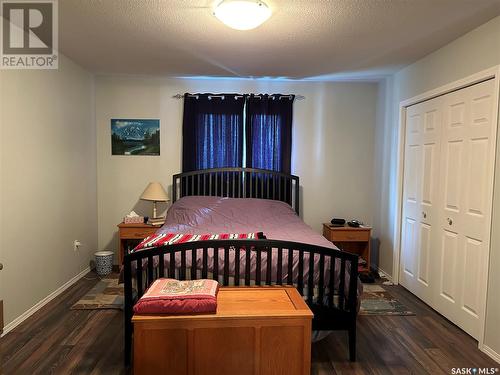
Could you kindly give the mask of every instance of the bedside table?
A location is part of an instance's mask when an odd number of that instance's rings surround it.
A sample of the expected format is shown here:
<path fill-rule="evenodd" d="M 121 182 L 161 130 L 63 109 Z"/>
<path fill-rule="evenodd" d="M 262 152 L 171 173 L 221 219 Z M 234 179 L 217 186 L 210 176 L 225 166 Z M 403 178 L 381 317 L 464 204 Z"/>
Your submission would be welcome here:
<path fill-rule="evenodd" d="M 155 233 L 161 226 L 154 226 L 146 224 L 132 223 L 122 223 L 118 225 L 119 231 L 119 265 L 123 264 L 123 259 L 125 254 L 127 241 L 132 240 L 140 241 L 149 236 Z"/>
<path fill-rule="evenodd" d="M 328 223 L 323 223 L 323 236 L 344 251 L 350 252 L 361 256 L 366 262 L 368 270 L 370 270 L 370 251 L 371 247 L 370 242 L 371 232 L 372 228 L 364 226 L 356 228 L 347 226 L 334 226 Z"/>

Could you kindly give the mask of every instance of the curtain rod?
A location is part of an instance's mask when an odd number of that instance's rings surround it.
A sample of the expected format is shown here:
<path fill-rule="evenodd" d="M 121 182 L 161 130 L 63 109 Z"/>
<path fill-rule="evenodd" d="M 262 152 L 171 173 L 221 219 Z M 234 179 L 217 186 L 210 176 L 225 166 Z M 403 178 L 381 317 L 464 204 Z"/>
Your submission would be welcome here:
<path fill-rule="evenodd" d="M 172 98 L 179 99 L 185 98 L 183 94 L 175 94 L 177 95 L 173 95 Z M 305 99 L 305 96 L 301 95 L 295 95 L 295 99 L 297 100 L 301 100 Z M 279 95 L 281 99 L 282 98 L 290 97 L 292 95 Z M 246 96 L 247 95 L 235 95 L 236 98 L 242 98 Z M 210 95 L 210 97 L 223 97 L 223 95 L 217 95 L 213 94 L 215 95 Z M 195 94 L 187 94 L 192 97 L 197 97 L 197 95 Z M 257 97 L 259 98 L 262 96 L 260 95 L 256 95 L 253 97 Z M 274 95 L 269 95 L 272 96 L 276 96 Z"/>

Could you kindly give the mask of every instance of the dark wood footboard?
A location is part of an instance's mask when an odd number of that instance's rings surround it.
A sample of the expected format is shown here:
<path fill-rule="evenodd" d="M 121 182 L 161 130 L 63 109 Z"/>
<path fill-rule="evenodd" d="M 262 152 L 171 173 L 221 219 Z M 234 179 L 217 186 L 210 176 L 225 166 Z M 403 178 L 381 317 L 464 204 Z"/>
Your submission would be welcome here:
<path fill-rule="evenodd" d="M 155 279 L 165 277 L 183 280 L 205 278 L 211 277 L 223 285 L 248 286 L 264 287 L 270 285 L 294 285 L 304 298 L 314 314 L 313 330 L 347 330 L 349 334 L 349 353 L 351 361 L 355 361 L 355 350 L 356 322 L 358 303 L 357 293 L 358 273 L 358 256 L 329 248 L 300 243 L 274 240 L 210 240 L 212 241 L 189 242 L 140 251 L 126 255 L 124 260 L 125 328 L 125 363 L 129 366 L 131 358 L 133 305 Z M 287 260 L 294 258 L 298 259 L 295 265 Z M 209 260 L 209 253 L 213 258 L 213 268 Z M 230 262 L 230 258 L 234 258 L 234 266 Z"/>

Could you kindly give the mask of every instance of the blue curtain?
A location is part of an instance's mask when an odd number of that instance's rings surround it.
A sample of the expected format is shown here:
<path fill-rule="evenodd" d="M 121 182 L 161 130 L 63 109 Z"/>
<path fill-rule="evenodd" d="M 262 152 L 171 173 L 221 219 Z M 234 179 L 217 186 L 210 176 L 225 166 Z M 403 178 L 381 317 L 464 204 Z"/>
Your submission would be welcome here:
<path fill-rule="evenodd" d="M 247 167 L 266 169 L 287 173 L 291 173 L 292 124 L 293 106 L 294 96 L 272 95 L 251 95 L 247 98 L 246 119 L 246 163 Z"/>
<path fill-rule="evenodd" d="M 185 94 L 184 101 L 183 144 L 183 172 L 202 169 L 229 167 L 243 167 L 243 120 L 244 98 L 234 94 L 224 94 L 216 96 L 212 94 L 201 94 L 193 95 Z"/>
<path fill-rule="evenodd" d="M 237 167 L 242 165 L 242 140 L 243 136 L 241 115 L 229 114 L 199 114 L 197 123 L 199 124 L 195 135 L 196 153 L 195 170 L 203 169 L 227 167 Z"/>

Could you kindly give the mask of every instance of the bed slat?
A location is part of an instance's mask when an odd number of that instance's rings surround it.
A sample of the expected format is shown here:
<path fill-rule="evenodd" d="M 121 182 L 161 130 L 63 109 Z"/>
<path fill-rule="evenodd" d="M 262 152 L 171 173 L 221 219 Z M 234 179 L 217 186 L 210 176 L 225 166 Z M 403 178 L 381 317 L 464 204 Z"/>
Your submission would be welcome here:
<path fill-rule="evenodd" d="M 250 282 L 251 264 L 251 252 L 249 247 L 247 247 L 246 250 L 245 269 L 245 284 L 246 286 L 250 286 Z"/>
<path fill-rule="evenodd" d="M 284 200 L 282 199 L 281 188 L 281 181 L 282 177 L 280 176 L 278 176 L 278 200 L 280 201 Z"/>
<path fill-rule="evenodd" d="M 235 178 L 236 174 L 235 173 L 231 173 L 232 179 L 232 196 L 235 197 Z"/>
<path fill-rule="evenodd" d="M 272 200 L 275 200 L 276 198 L 276 188 L 275 175 L 272 175 Z"/>
<path fill-rule="evenodd" d="M 182 251 L 184 252 L 181 252 L 181 261 L 180 276 L 180 280 L 185 280 L 186 278 L 186 252 Z"/>
<path fill-rule="evenodd" d="M 265 199 L 267 198 L 266 193 L 266 180 L 267 174 L 263 173 L 262 175 L 261 173 L 261 198 Z"/>
<path fill-rule="evenodd" d="M 323 306 L 324 288 L 324 274 L 325 260 L 325 256 L 324 254 L 320 254 L 319 265 L 319 269 L 318 290 L 318 303 Z"/>
<path fill-rule="evenodd" d="M 164 266 L 164 253 L 161 253 L 159 256 L 159 277 L 161 278 L 165 277 Z"/>
<path fill-rule="evenodd" d="M 219 271 L 219 248 L 214 248 L 213 251 L 213 279 L 218 281 Z"/>
<path fill-rule="evenodd" d="M 282 285 L 283 283 L 282 271 L 283 261 L 283 250 L 282 248 L 278 248 L 277 253 L 278 251 L 277 270 L 277 276 L 276 281 L 278 285 Z"/>
<path fill-rule="evenodd" d="M 207 247 L 203 247 L 202 256 L 202 278 L 206 279 L 208 276 L 208 251 Z"/>
<path fill-rule="evenodd" d="M 235 275 L 234 282 L 235 286 L 239 286 L 240 284 L 240 260 L 241 248 L 235 248 Z"/>
<path fill-rule="evenodd" d="M 307 299 L 310 304 L 313 302 L 314 288 L 314 253 L 310 252 L 309 253 L 309 258 L 308 279 L 308 294 Z"/>
<path fill-rule="evenodd" d="M 148 256 L 147 273 L 147 287 L 149 287 L 152 283 L 154 281 L 153 266 L 153 259 L 152 255 L 150 255 Z"/>
<path fill-rule="evenodd" d="M 196 280 L 197 278 L 197 249 L 192 249 L 191 252 L 191 278 L 192 280 Z"/>
<path fill-rule="evenodd" d="M 261 259 L 261 251 L 257 251 L 256 254 L 256 266 L 255 285 L 261 286 L 261 264 L 262 260 Z"/>
<path fill-rule="evenodd" d="M 223 280 L 224 286 L 228 286 L 229 284 L 229 265 L 230 251 L 229 247 L 225 247 L 224 250 L 224 276 Z"/>
<path fill-rule="evenodd" d="M 271 248 L 267 248 L 266 265 L 266 285 L 271 285 L 272 277 L 272 273 L 271 275 L 272 269 L 272 250 Z"/>
<path fill-rule="evenodd" d="M 289 201 L 288 196 L 288 179 L 285 179 L 284 183 L 285 185 L 284 198 L 287 203 Z"/>
<path fill-rule="evenodd" d="M 176 265 L 175 258 L 175 254 L 172 250 L 170 253 L 169 260 L 169 278 L 176 278 L 175 271 Z"/>
<path fill-rule="evenodd" d="M 217 173 L 215 173 L 215 196 L 219 196 L 218 182 L 219 178 L 219 174 Z"/>
<path fill-rule="evenodd" d="M 138 297 L 141 297 L 143 294 L 143 275 L 142 258 L 141 260 L 137 260 L 136 272 L 137 284 Z"/>
<path fill-rule="evenodd" d="M 270 176 L 268 175 L 265 176 L 266 180 L 266 197 L 264 198 L 269 199 L 270 197 Z"/>
<path fill-rule="evenodd" d="M 253 182 L 254 178 L 253 175 L 251 175 L 247 176 L 247 177 L 249 185 L 249 196 L 245 196 L 248 197 L 254 197 L 253 192 Z"/>
<path fill-rule="evenodd" d="M 349 291 L 349 310 L 352 311 L 356 311 L 357 307 L 357 282 L 358 278 L 357 276 L 358 272 L 357 265 L 356 263 L 355 267 L 352 261 L 350 263 L 350 270 Z"/>
<path fill-rule="evenodd" d="M 336 258 L 334 257 L 330 257 L 330 263 L 329 284 L 328 305 L 328 307 L 332 308 L 334 304 L 334 300 L 335 288 L 334 289 L 335 281 L 336 260 Z"/>
<path fill-rule="evenodd" d="M 304 279 L 303 281 L 304 263 L 304 252 L 303 250 L 299 250 L 299 255 L 298 272 L 297 285 L 297 289 L 301 295 L 303 295 Z"/>
<path fill-rule="evenodd" d="M 241 198 L 242 196 L 242 185 L 244 180 L 243 178 L 243 174 L 239 174 L 237 179 L 238 183 L 238 198 Z M 235 174 L 236 176 L 236 173 Z"/>
<path fill-rule="evenodd" d="M 341 259 L 340 279 L 339 286 L 339 293 L 338 291 L 339 299 L 339 308 L 342 309 L 344 308 L 345 292 L 345 259 Z"/>

